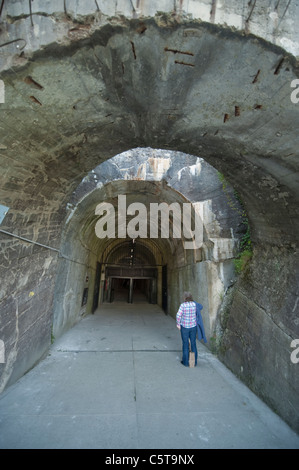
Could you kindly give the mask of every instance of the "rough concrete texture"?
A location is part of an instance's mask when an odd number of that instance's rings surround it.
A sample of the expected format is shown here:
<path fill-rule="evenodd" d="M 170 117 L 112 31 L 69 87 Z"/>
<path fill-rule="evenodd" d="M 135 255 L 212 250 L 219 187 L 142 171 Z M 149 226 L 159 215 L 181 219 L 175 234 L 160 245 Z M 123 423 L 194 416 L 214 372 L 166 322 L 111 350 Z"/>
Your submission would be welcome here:
<path fill-rule="evenodd" d="M 1 78 L 5 85 L 5 103 L 1 104 L 0 156 L 1 168 L 0 203 L 10 208 L 0 227 L 14 236 L 1 232 L 1 314 L 0 337 L 5 343 L 6 363 L 0 364 L 1 390 L 21 376 L 47 351 L 51 340 L 55 286 L 59 275 L 63 226 L 69 214 L 68 206 L 73 192 L 87 173 L 108 159 L 125 151 L 139 147 L 173 150 L 200 157 L 219 170 L 238 192 L 244 203 L 249 219 L 254 252 L 251 264 L 235 284 L 229 310 L 224 312 L 218 340 L 223 361 L 294 427 L 298 430 L 298 365 L 290 362 L 291 340 L 299 337 L 298 306 L 298 104 L 291 102 L 291 81 L 298 78 L 298 32 L 294 25 L 298 18 L 299 1 L 227 2 L 190 1 L 186 2 L 111 2 L 99 0 L 95 2 L 63 2 L 13 1 L 4 3 L 1 19 Z M 169 290 L 170 299 L 185 286 L 181 277 Z M 88 266 L 84 265 L 77 281 L 83 289 Z M 39 244 L 19 240 L 16 236 L 25 238 Z M 204 271 L 202 265 L 193 269 Z"/>

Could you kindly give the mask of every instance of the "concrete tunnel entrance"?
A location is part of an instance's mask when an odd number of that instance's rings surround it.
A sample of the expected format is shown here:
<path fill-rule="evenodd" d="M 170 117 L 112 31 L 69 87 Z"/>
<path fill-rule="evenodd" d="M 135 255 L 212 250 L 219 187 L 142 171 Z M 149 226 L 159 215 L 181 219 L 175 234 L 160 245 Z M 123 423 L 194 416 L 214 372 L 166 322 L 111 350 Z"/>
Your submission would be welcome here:
<path fill-rule="evenodd" d="M 175 316 L 184 290 L 192 290 L 195 300 L 201 301 L 205 308 L 204 312 L 207 334 L 210 338 L 214 332 L 222 296 L 235 281 L 234 261 L 244 229 L 241 207 L 231 187 L 223 188 L 223 182 L 217 171 L 202 158 L 182 153 L 148 148 L 136 148 L 114 157 L 98 166 L 85 177 L 74 193 L 68 207 L 69 211 L 62 239 L 61 251 L 66 257 L 61 259 L 56 282 L 54 320 L 53 326 L 54 336 L 58 337 L 84 315 L 95 312 L 102 304 L 121 301 L 130 303 L 145 302 L 159 305 L 165 313 Z M 184 215 L 190 213 L 190 226 L 193 230 L 193 241 L 186 242 L 186 221 Z M 197 246 L 196 224 L 199 219 L 202 223 L 201 230 L 201 245 Z M 121 209 L 125 210 L 126 216 L 122 221 L 128 233 L 124 233 L 123 227 L 120 223 Z M 96 236 L 98 222 L 106 236 Z M 169 216 L 164 234 L 162 226 L 165 221 L 163 213 Z M 120 198 L 127 204 L 121 208 Z M 114 236 L 109 236 L 108 229 L 112 230 Z M 103 210 L 99 211 L 99 203 Z M 129 232 L 136 235 L 130 237 Z"/>
<path fill-rule="evenodd" d="M 186 287 L 196 293 L 204 305 L 209 341 L 220 337 L 219 358 L 298 430 L 298 367 L 290 361 L 291 340 L 298 337 L 298 105 L 291 100 L 291 83 L 298 78 L 298 33 L 295 24 L 298 14 L 298 2 L 277 2 L 276 8 L 259 2 L 216 2 L 211 15 L 209 1 L 182 2 L 182 8 L 176 9 L 173 1 L 165 0 L 162 13 L 157 2 L 142 2 L 142 11 L 132 11 L 130 2 L 116 2 L 121 10 L 117 13 L 112 2 L 98 1 L 100 11 L 96 11 L 95 3 L 77 2 L 76 12 L 69 6 L 53 11 L 51 2 L 33 4 L 33 15 L 18 1 L 3 3 L 1 78 L 5 85 L 5 103 L 1 103 L 2 118 L 1 161 L 1 203 L 7 214 L 2 222 L 1 246 L 3 250 L 1 268 L 1 339 L 5 343 L 7 362 L 0 365 L 0 390 L 13 383 L 36 363 L 49 348 L 52 334 L 57 337 L 91 311 L 98 300 L 96 289 L 105 279 L 104 259 L 119 240 L 100 240 L 94 235 L 95 209 L 98 203 L 106 202 L 116 207 L 118 195 L 126 195 L 128 205 L 138 202 L 146 205 L 150 196 L 156 202 L 190 202 L 204 219 L 204 239 L 201 249 L 185 250 L 181 240 L 173 238 L 146 242 L 157 259 L 157 304 L 163 304 L 162 269 L 167 266 L 167 312 L 173 316 L 180 300 L 180 294 Z M 218 169 L 240 194 L 249 218 L 254 249 L 250 263 L 234 285 L 233 260 L 241 237 L 238 212 L 227 206 L 227 195 L 220 180 L 204 162 Z M 153 151 L 145 159 L 134 152 L 125 158 L 118 156 L 126 150 L 149 147 L 176 150 L 176 158 Z M 78 191 L 72 193 L 85 175 L 93 169 Z M 217 317 L 221 320 L 218 336 Z M 101 162 L 101 172 L 95 169 Z"/>

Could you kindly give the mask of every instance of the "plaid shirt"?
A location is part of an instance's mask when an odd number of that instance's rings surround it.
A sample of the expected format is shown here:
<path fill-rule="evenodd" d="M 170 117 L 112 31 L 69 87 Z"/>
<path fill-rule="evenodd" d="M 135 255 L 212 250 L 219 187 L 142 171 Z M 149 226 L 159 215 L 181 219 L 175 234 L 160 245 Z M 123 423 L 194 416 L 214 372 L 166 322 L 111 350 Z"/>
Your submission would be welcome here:
<path fill-rule="evenodd" d="M 186 328 L 191 328 L 196 326 L 197 325 L 196 312 L 196 306 L 195 302 L 185 302 L 180 305 L 180 306 L 176 316 L 176 322 L 178 326 L 182 326 Z"/>

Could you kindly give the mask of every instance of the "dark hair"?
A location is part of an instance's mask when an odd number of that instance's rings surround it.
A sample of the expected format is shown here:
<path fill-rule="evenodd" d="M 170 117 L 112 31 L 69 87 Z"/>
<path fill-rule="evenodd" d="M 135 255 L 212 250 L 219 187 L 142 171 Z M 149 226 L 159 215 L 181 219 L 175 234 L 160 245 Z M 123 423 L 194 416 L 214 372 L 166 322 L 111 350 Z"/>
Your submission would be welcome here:
<path fill-rule="evenodd" d="M 183 297 L 184 300 L 182 301 L 186 302 L 193 301 L 193 298 L 191 293 L 189 292 L 184 292 Z"/>

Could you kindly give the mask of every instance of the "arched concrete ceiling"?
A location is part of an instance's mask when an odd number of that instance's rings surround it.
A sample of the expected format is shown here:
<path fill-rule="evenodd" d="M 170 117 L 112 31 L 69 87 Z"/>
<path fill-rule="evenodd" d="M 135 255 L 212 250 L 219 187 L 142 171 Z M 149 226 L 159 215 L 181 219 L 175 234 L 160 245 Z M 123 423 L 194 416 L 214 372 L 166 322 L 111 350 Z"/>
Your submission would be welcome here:
<path fill-rule="evenodd" d="M 174 254 L 178 249 L 181 254 L 184 252 L 182 245 L 184 237 L 182 229 L 181 238 L 172 238 L 172 223 L 170 217 L 170 236 L 166 238 L 159 237 L 155 239 L 150 237 L 150 203 L 159 203 L 162 201 L 169 205 L 173 203 L 187 203 L 189 202 L 183 195 L 161 182 L 156 181 L 117 180 L 109 183 L 97 189 L 86 195 L 76 207 L 64 230 L 61 251 L 66 256 L 71 255 L 76 257 L 76 252 L 80 255 L 79 251 L 74 249 L 74 245 L 78 240 L 81 246 L 88 247 L 96 257 L 103 259 L 103 255 L 107 250 L 109 246 L 115 246 L 114 237 L 110 238 L 98 238 L 95 231 L 95 225 L 100 216 L 95 215 L 97 205 L 103 202 L 110 204 L 115 208 L 115 214 L 110 215 L 115 228 L 115 234 L 117 237 L 118 229 L 118 195 L 125 195 L 126 199 L 126 209 L 133 203 L 137 202 L 143 205 L 147 214 L 147 238 L 142 238 L 142 242 L 148 245 L 154 251 L 159 250 L 159 259 L 157 259 L 157 264 L 165 263 L 168 256 Z M 160 229 L 160 221 L 153 218 L 153 224 L 157 225 L 158 232 Z M 126 217 L 126 226 L 133 217 L 128 215 Z M 124 239 L 120 239 L 116 243 L 121 243 Z"/>
<path fill-rule="evenodd" d="M 217 243 L 215 238 L 228 238 L 237 245 L 237 241 L 245 232 L 243 209 L 231 188 L 223 189 L 223 184 L 216 170 L 199 157 L 170 151 L 137 148 L 118 155 L 99 165 L 85 177 L 70 198 L 63 236 L 62 253 L 66 253 L 70 256 L 78 239 L 80 246 L 88 247 L 97 258 L 105 261 L 108 253 L 114 249 L 113 239 L 120 236 L 121 242 L 127 230 L 128 224 L 140 233 L 142 243 L 152 247 L 155 252 L 159 252 L 156 262 L 162 264 L 179 249 L 184 259 L 182 241 L 190 238 L 191 234 L 187 235 L 187 230 L 196 230 L 194 249 L 200 248 L 203 241 L 205 251 L 210 243 Z M 191 209 L 191 226 L 183 211 L 184 202 Z M 167 213 L 173 204 L 177 217 L 175 227 L 179 234 L 173 232 L 173 212 Z M 157 217 L 154 208 L 163 202 L 165 212 Z M 99 238 L 97 230 L 103 230 L 105 235 L 109 225 L 111 232 L 109 237 Z M 102 215 L 108 223 L 107 209 L 110 213 L 108 225 L 104 227 L 104 222 L 98 222 Z M 204 253 L 197 252 L 194 259 L 205 259 Z M 160 236 L 161 223 L 163 219 L 163 236 Z M 138 235 L 130 235 L 132 239 Z M 195 209 L 197 218 L 195 222 Z M 135 205 L 130 208 L 130 203 Z"/>
<path fill-rule="evenodd" d="M 16 67 L 3 73 L 6 97 L 1 109 L 1 155 L 3 178 L 1 202 L 11 208 L 8 222 L 15 209 L 30 218 L 34 209 L 45 207 L 59 217 L 72 191 L 86 173 L 102 161 L 127 149 L 139 146 L 175 149 L 201 156 L 224 173 L 242 195 L 254 226 L 253 237 L 284 243 L 290 241 L 289 233 L 298 233 L 294 228 L 298 197 L 297 189 L 298 107 L 290 101 L 290 82 L 298 76 L 295 59 L 283 50 L 261 39 L 210 24 L 191 21 L 181 24 L 164 15 L 155 19 L 129 21 L 123 18 L 106 25 L 89 36 L 72 41 L 69 45 L 50 45 L 33 53 L 23 66 Z"/>

